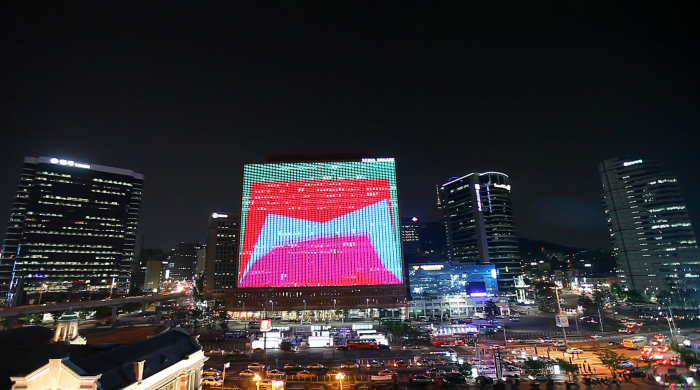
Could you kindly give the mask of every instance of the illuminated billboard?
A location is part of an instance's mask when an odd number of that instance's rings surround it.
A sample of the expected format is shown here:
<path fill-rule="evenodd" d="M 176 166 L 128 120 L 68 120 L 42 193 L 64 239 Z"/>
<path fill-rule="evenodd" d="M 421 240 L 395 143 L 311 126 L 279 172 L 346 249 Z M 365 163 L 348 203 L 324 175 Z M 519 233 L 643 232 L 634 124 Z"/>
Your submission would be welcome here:
<path fill-rule="evenodd" d="M 403 276 L 400 243 L 400 232 L 395 165 L 393 159 L 366 159 L 352 162 L 302 162 L 246 164 L 244 168 L 238 287 L 286 287 L 403 284 Z"/>

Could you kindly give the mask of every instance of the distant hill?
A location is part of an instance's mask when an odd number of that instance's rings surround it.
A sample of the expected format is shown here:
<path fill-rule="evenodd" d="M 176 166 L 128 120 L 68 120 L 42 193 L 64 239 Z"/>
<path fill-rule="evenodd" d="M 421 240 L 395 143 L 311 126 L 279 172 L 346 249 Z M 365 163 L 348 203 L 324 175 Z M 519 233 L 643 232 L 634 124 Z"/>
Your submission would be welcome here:
<path fill-rule="evenodd" d="M 544 241 L 528 239 L 524 238 L 518 238 L 519 249 L 521 253 L 530 253 L 540 251 L 542 247 L 547 251 L 554 252 L 561 252 L 566 255 L 567 254 L 575 253 L 586 248 L 577 248 L 560 245 Z"/>

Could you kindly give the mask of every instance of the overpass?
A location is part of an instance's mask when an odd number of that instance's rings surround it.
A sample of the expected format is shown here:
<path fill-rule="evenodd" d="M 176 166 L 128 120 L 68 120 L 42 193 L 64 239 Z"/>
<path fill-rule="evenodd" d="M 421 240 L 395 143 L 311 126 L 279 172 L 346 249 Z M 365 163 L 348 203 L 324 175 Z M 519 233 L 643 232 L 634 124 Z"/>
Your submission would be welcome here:
<path fill-rule="evenodd" d="M 112 307 L 112 322 L 116 322 L 117 313 L 119 307 L 130 303 L 137 303 L 145 305 L 150 303 L 173 300 L 178 300 L 178 304 L 182 298 L 188 297 L 186 293 L 180 292 L 181 293 L 161 294 L 148 296 L 130 297 L 89 301 L 83 301 L 60 304 L 25 306 L 5 308 L 0 308 L 0 318 L 7 318 L 7 329 L 13 328 L 17 318 L 29 314 L 38 314 L 50 312 L 63 312 L 71 310 L 80 310 L 98 307 Z"/>

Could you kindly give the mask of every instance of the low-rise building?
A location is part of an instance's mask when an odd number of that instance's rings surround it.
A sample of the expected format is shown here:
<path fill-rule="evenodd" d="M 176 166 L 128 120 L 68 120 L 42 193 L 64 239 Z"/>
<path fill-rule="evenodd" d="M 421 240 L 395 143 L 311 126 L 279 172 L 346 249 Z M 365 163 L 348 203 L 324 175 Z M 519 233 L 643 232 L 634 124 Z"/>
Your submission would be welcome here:
<path fill-rule="evenodd" d="M 180 328 L 175 328 L 141 341 L 110 349 L 100 349 L 90 345 L 67 345 L 60 343 L 49 343 L 28 348 L 16 347 L 14 360 L 22 360 L 17 362 L 7 360 L 2 364 L 4 373 L 9 374 L 12 390 L 45 390 L 49 389 L 74 390 L 200 390 L 202 377 L 203 366 L 207 358 L 196 338 Z M 26 350 L 27 354 L 22 354 L 21 350 Z M 3 390 L 10 387 L 1 386 Z"/>

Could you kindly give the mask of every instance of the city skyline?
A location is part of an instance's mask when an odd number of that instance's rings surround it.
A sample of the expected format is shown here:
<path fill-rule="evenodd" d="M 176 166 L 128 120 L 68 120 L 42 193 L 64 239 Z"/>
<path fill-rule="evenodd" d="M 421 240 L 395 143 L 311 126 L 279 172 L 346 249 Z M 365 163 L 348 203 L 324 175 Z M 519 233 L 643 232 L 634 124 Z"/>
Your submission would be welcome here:
<path fill-rule="evenodd" d="M 638 9 L 632 19 L 624 8 L 611 6 L 604 21 L 594 7 L 572 10 L 527 8 L 513 13 L 524 18 L 464 18 L 470 11 L 405 6 L 406 19 L 392 17 L 395 9 L 378 5 L 371 14 L 358 5 L 339 12 L 321 7 L 302 11 L 291 6 L 273 15 L 255 7 L 225 11 L 196 5 L 191 9 L 175 9 L 168 20 L 161 20 L 159 6 L 146 5 L 135 15 L 129 7 L 94 4 L 89 6 L 5 4 L 0 21 L 17 34 L 9 34 L 4 46 L 8 72 L 3 72 L 0 98 L 8 114 L 2 128 L 7 137 L 0 147 L 6 162 L 0 172 L 0 214 L 8 218 L 24 156 L 44 155 L 131 169 L 148 175 L 139 233 L 154 247 L 168 248 L 178 242 L 203 241 L 208 216 L 216 210 L 236 211 L 240 202 L 243 163 L 262 160 L 268 152 L 373 150 L 376 155 L 396 157 L 402 215 L 419 215 L 423 221 L 442 221 L 435 203 L 435 185 L 473 171 L 499 171 L 510 175 L 518 236 L 578 247 L 611 247 L 601 206 L 597 165 L 606 159 L 631 157 L 659 160 L 678 176 L 694 226 L 700 221 L 700 157 L 696 152 L 698 59 L 688 54 L 694 52 L 692 9 L 664 10 L 675 17 L 658 20 L 659 9 Z M 127 26 L 113 22 L 125 18 L 135 20 Z M 596 29 L 576 28 L 595 20 Z M 652 20 L 659 31 L 647 29 Z"/>

